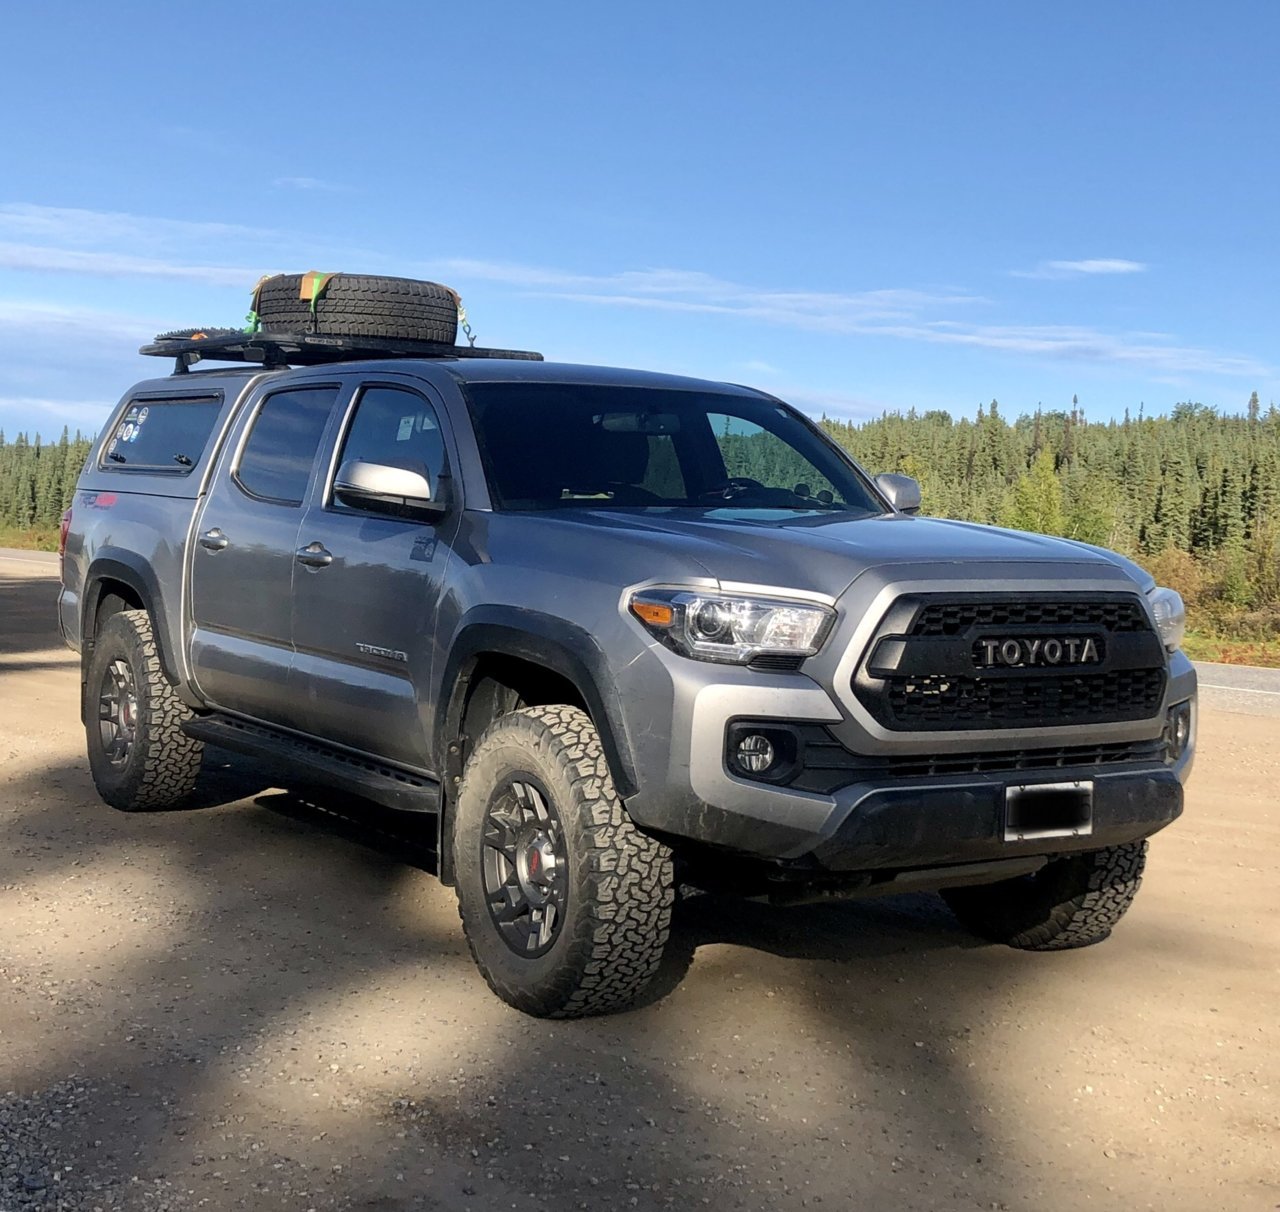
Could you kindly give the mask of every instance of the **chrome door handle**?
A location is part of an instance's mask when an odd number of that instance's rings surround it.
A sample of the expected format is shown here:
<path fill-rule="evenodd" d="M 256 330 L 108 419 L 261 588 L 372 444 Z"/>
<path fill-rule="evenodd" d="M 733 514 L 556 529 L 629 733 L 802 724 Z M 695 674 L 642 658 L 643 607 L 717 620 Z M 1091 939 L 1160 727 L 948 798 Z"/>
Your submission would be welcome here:
<path fill-rule="evenodd" d="M 309 567 L 316 568 L 323 568 L 332 563 L 333 556 L 321 543 L 315 541 L 297 550 L 295 557 L 297 561 Z"/>
<path fill-rule="evenodd" d="M 200 545 L 212 551 L 218 551 L 227 547 L 230 542 L 220 528 L 215 527 L 201 535 L 199 539 Z"/>

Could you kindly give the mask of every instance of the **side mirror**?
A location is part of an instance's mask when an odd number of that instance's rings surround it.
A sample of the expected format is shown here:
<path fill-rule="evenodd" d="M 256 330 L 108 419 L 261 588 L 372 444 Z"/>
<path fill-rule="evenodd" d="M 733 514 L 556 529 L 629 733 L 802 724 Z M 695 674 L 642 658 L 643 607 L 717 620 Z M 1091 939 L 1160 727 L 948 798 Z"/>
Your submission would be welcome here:
<path fill-rule="evenodd" d="M 920 485 L 914 478 L 894 473 L 884 473 L 874 478 L 876 486 L 897 512 L 909 514 L 917 514 L 922 502 Z"/>
<path fill-rule="evenodd" d="M 421 472 L 359 460 L 349 460 L 340 467 L 334 482 L 334 496 L 341 503 L 350 507 L 396 516 L 429 519 L 441 516 L 447 509 L 446 502 L 433 498 L 428 477 Z"/>

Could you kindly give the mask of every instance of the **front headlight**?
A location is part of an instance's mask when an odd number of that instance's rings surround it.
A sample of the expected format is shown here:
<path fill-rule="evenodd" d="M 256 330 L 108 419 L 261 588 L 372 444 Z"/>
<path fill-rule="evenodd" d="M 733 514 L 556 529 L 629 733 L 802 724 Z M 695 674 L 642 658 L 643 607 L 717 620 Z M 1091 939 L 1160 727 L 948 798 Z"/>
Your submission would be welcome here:
<path fill-rule="evenodd" d="M 1173 589 L 1162 587 L 1155 587 L 1148 595 L 1158 632 L 1167 650 L 1172 652 L 1178 649 L 1182 642 L 1185 632 L 1185 608 L 1181 596 Z"/>
<path fill-rule="evenodd" d="M 632 595 L 628 604 L 631 613 L 662 641 L 683 654 L 696 659 L 743 664 L 761 655 L 811 656 L 819 650 L 836 614 L 830 607 L 781 599 L 668 590 L 643 590 Z"/>

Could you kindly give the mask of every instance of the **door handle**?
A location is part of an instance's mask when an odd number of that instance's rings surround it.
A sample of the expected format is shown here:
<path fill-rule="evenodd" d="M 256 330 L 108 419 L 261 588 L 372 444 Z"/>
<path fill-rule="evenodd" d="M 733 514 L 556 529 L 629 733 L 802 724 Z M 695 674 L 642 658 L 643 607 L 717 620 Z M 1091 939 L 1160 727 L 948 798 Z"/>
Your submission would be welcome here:
<path fill-rule="evenodd" d="M 297 550 L 295 557 L 297 561 L 308 567 L 315 568 L 323 568 L 332 563 L 333 556 L 319 541 L 314 541 L 308 545 Z"/>
<path fill-rule="evenodd" d="M 227 547 L 230 542 L 220 528 L 215 527 L 201 535 L 198 540 L 201 546 L 212 551 L 218 551 Z"/>

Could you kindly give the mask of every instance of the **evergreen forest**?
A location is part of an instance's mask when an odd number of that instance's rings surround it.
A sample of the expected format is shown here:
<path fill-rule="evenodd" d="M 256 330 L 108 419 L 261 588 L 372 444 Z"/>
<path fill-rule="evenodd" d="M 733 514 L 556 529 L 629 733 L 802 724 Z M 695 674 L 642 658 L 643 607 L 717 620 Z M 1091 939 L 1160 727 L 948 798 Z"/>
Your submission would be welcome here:
<path fill-rule="evenodd" d="M 23 432 L 10 442 L 0 430 L 0 543 L 12 544 L 27 539 L 22 545 L 48 546 L 51 538 L 55 544 L 61 515 L 70 504 L 78 476 L 91 448 L 92 440 L 77 431 L 73 437 L 65 426 L 57 443 L 44 443 L 38 434 L 32 440 Z"/>
<path fill-rule="evenodd" d="M 972 419 L 954 420 L 946 411 L 886 415 L 862 424 L 823 419 L 823 427 L 869 471 L 900 471 L 921 481 L 925 513 L 1064 536 L 1107 547 L 1132 558 L 1184 595 L 1192 627 L 1204 634 L 1267 643 L 1280 639 L 1280 412 L 1273 403 L 1264 412 L 1254 392 L 1243 415 L 1221 415 L 1209 406 L 1179 403 L 1169 415 L 1087 423 L 1078 408 L 1020 416 L 1010 424 L 993 401 Z"/>
<path fill-rule="evenodd" d="M 1187 599 L 1192 626 L 1203 634 L 1268 644 L 1280 640 L 1280 412 L 1274 404 L 1264 411 L 1254 393 L 1244 415 L 1223 415 L 1201 404 L 1179 404 L 1170 415 L 1086 423 L 1081 410 L 1042 411 L 1007 421 L 994 400 L 970 418 L 955 419 L 945 411 L 885 415 L 867 422 L 822 419 L 821 426 L 871 472 L 898 470 L 921 481 L 925 513 L 1065 536 L 1115 549 L 1137 560 Z M 65 430 L 55 444 L 21 434 L 9 441 L 0 432 L 0 543 L 52 546 L 92 440 Z"/>

